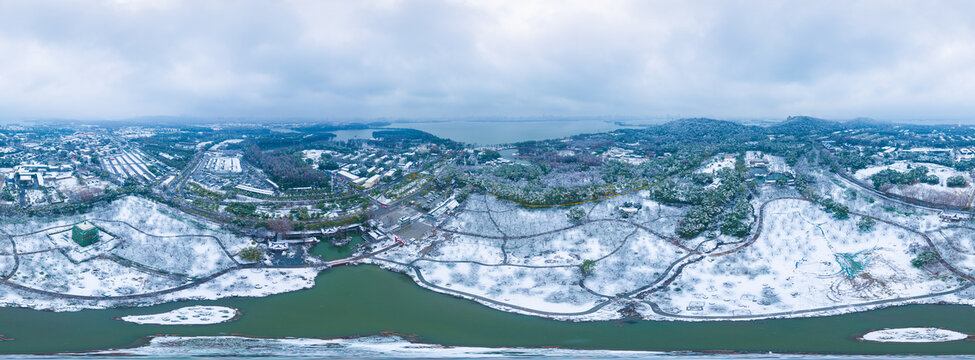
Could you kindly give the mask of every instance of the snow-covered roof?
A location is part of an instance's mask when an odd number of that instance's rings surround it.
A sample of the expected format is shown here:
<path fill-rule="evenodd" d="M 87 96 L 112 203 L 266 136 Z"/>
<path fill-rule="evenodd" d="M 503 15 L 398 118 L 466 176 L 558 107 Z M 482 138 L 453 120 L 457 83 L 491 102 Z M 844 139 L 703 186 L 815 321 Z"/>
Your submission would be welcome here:
<path fill-rule="evenodd" d="M 76 226 L 75 227 L 82 231 L 88 231 L 96 228 L 95 227 L 91 222 L 85 221 L 74 225 Z"/>

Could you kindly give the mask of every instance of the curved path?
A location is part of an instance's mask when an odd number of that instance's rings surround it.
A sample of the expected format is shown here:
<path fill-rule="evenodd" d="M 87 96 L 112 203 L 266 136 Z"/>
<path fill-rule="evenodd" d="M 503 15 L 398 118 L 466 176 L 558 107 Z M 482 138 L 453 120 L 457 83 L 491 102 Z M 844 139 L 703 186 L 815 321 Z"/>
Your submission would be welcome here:
<path fill-rule="evenodd" d="M 157 238 L 207 238 L 216 241 L 224 253 L 233 260 L 234 265 L 206 276 L 198 278 L 187 277 L 169 273 L 111 255 L 99 257 L 138 271 L 179 280 L 191 279 L 192 281 L 175 287 L 151 292 L 130 295 L 108 296 L 99 296 L 67 294 L 30 287 L 11 281 L 10 278 L 15 275 L 20 263 L 19 255 L 33 254 L 59 249 L 57 248 L 21 253 L 17 253 L 16 248 L 17 244 L 14 238 L 33 235 L 61 228 L 69 227 L 70 225 L 55 226 L 23 234 L 10 234 L 0 229 L 0 234 L 8 239 L 11 243 L 13 257 L 15 261 L 14 267 L 0 278 L 0 283 L 15 289 L 32 293 L 62 299 L 91 300 L 121 300 L 144 299 L 172 293 L 191 288 L 204 284 L 230 272 L 242 269 L 273 269 L 330 267 L 330 264 L 320 265 L 274 266 L 265 266 L 258 264 L 242 264 L 236 260 L 218 237 L 211 235 L 157 235 L 148 233 L 125 221 L 106 219 L 93 219 L 94 221 L 115 223 L 124 225 L 144 235 Z M 338 265 L 371 257 L 400 245 L 395 244 L 375 252 L 346 259 L 341 263 L 335 263 Z"/>
<path fill-rule="evenodd" d="M 240 264 L 235 258 L 234 254 L 232 254 L 218 237 L 211 235 L 160 235 L 150 234 L 136 227 L 125 221 L 105 219 L 93 219 L 94 221 L 115 223 L 125 225 L 131 229 L 149 237 L 162 238 L 206 238 L 214 240 L 228 258 L 229 257 L 235 264 L 240 265 Z"/>
<path fill-rule="evenodd" d="M 675 261 L 655 280 L 651 283 L 617 297 L 598 293 L 585 286 L 585 278 L 579 284 L 584 290 L 593 295 L 608 298 L 586 310 L 578 312 L 554 312 L 532 309 L 433 284 L 424 278 L 421 269 L 414 264 L 420 261 L 443 263 L 469 263 L 487 267 L 500 266 L 511 266 L 529 268 L 555 268 L 573 267 L 577 265 L 551 265 L 547 266 L 533 265 L 488 264 L 475 261 L 457 261 L 426 259 L 421 258 L 405 263 L 387 259 L 375 258 L 374 260 L 387 262 L 411 269 L 421 285 L 446 293 L 473 299 L 482 302 L 530 313 L 547 316 L 580 316 L 595 313 L 611 303 L 628 298 L 636 298 L 650 306 L 652 311 L 661 316 L 680 319 L 721 320 L 752 319 L 813 313 L 867 306 L 900 303 L 952 294 L 975 286 L 975 278 L 960 271 L 947 262 L 938 253 L 939 261 L 943 266 L 954 274 L 969 281 L 964 286 L 952 290 L 922 295 L 811 309 L 807 309 L 784 312 L 746 315 L 716 316 L 675 314 L 664 311 L 656 304 L 648 300 L 642 300 L 651 294 L 665 288 L 678 278 L 684 267 L 699 261 L 708 256 L 715 257 L 733 254 L 754 244 L 762 234 L 767 205 L 776 201 L 795 200 L 808 202 L 812 201 L 803 197 L 783 197 L 765 201 L 759 208 L 754 234 L 734 248 L 714 253 L 702 253 L 698 248 L 690 249 L 672 237 L 664 236 L 638 223 L 617 219 L 595 219 L 571 226 L 530 235 L 512 236 L 488 236 L 446 229 L 438 227 L 442 231 L 464 235 L 502 240 L 530 238 L 560 232 L 593 222 L 610 221 L 627 223 L 667 240 L 689 253 Z M 850 211 L 850 214 L 871 218 L 876 221 L 891 225 L 920 236 L 937 252 L 933 242 L 926 234 L 906 226 L 867 214 Z M 600 258 L 604 259 L 619 250 L 625 244 L 625 240 L 612 252 Z M 500 229 L 492 218 L 492 223 Z"/>
<path fill-rule="evenodd" d="M 964 229 L 972 231 L 975 231 L 975 228 L 967 226 L 961 225 L 951 225 L 949 226 L 942 227 L 936 230 L 938 232 L 947 240 L 946 245 L 956 252 L 967 255 L 975 255 L 975 250 L 971 250 L 963 249 L 958 248 L 956 244 L 948 239 L 947 235 L 944 235 L 943 231 L 950 229 Z"/>
<path fill-rule="evenodd" d="M 490 239 L 505 240 L 525 239 L 553 234 L 572 229 L 592 223 L 605 222 L 615 222 L 628 224 L 637 227 L 669 242 L 685 251 L 692 252 L 700 254 L 700 252 L 683 244 L 676 238 L 662 234 L 641 224 L 627 220 L 611 218 L 606 219 L 600 219 L 586 220 L 580 223 L 557 229 L 550 230 L 539 233 L 526 235 L 507 236 L 487 235 L 479 234 L 444 228 L 439 226 L 434 228 L 440 231 L 456 234 Z"/>

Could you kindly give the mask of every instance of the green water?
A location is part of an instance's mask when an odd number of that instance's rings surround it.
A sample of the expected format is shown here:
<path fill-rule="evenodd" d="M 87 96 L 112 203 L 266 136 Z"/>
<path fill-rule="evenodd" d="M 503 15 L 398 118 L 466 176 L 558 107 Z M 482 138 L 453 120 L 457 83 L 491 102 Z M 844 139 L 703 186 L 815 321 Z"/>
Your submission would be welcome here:
<path fill-rule="evenodd" d="M 326 241 L 315 245 L 310 254 L 321 256 L 324 260 L 328 261 L 345 258 L 352 255 L 356 246 L 364 242 L 362 236 L 358 234 L 350 235 L 352 239 L 348 244 L 339 247 L 333 246 Z"/>
<path fill-rule="evenodd" d="M 313 289 L 261 298 L 242 298 L 165 304 L 146 308 L 95 310 L 70 313 L 57 313 L 7 308 L 0 309 L 0 333 L 15 341 L 0 342 L 0 353 L 79 351 L 137 345 L 144 337 L 156 334 L 185 335 L 226 335 L 237 334 L 265 337 L 338 337 L 373 334 L 386 331 L 418 336 L 421 341 L 451 345 L 532 347 L 537 346 L 646 350 L 721 350 L 838 353 L 975 353 L 975 342 L 968 341 L 934 344 L 887 344 L 858 342 L 852 338 L 874 328 L 917 326 L 937 326 L 975 334 L 975 308 L 968 306 L 915 305 L 832 317 L 765 321 L 696 323 L 680 322 L 598 322 L 580 323 L 562 322 L 496 311 L 476 303 L 429 291 L 416 286 L 408 277 L 371 266 L 334 268 L 322 273 Z M 244 314 L 237 320 L 229 323 L 203 326 L 175 326 L 139 325 L 113 320 L 117 316 L 156 313 L 195 304 L 221 305 L 239 308 Z"/>

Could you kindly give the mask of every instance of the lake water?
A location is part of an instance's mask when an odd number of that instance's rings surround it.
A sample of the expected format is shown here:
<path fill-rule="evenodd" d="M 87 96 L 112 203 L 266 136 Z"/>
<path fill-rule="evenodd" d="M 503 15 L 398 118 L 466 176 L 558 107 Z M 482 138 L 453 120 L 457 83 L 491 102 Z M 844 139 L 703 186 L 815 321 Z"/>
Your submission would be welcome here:
<path fill-rule="evenodd" d="M 495 145 L 535 140 L 556 139 L 579 134 L 607 132 L 623 128 L 637 128 L 641 126 L 621 126 L 612 121 L 602 120 L 543 120 L 507 121 L 492 122 L 484 121 L 456 120 L 452 121 L 422 122 L 409 122 L 393 123 L 385 128 L 405 128 L 421 130 L 439 137 L 476 145 Z M 373 132 L 384 128 L 375 129 L 328 131 L 336 135 L 333 141 L 345 141 L 353 139 L 372 139 Z"/>
<path fill-rule="evenodd" d="M 457 121 L 401 123 L 394 123 L 389 127 L 410 128 L 424 131 L 439 137 L 472 144 L 483 145 L 493 145 L 534 140 L 555 139 L 580 134 L 606 132 L 626 127 L 618 125 L 611 121 L 599 120 L 560 120 L 542 121 L 536 120 L 491 122 L 485 121 Z"/>
<path fill-rule="evenodd" d="M 497 347 L 565 347 L 569 348 L 662 351 L 720 351 L 818 353 L 893 353 L 940 354 L 975 353 L 975 342 L 966 341 L 932 344 L 889 344 L 859 342 L 853 338 L 872 329 L 897 327 L 934 326 L 975 334 L 975 307 L 955 305 L 915 305 L 830 317 L 739 322 L 654 322 L 648 321 L 564 322 L 497 311 L 471 301 L 429 291 L 414 284 L 409 277 L 372 266 L 334 268 L 321 274 L 312 289 L 260 298 L 243 298 L 163 304 L 144 308 L 111 309 L 56 313 L 14 308 L 0 308 L 0 333 L 13 341 L 0 341 L 0 353 L 45 353 L 128 347 L 144 344 L 148 335 L 161 334 L 184 336 L 221 336 L 238 335 L 260 337 L 330 338 L 359 336 L 389 332 L 406 335 L 423 342 L 456 346 Z M 200 326 L 139 325 L 112 319 L 120 316 L 158 313 L 189 305 L 221 305 L 239 309 L 244 315 L 230 323 Z M 247 355 L 247 349 L 240 349 L 238 355 Z"/>
<path fill-rule="evenodd" d="M 343 130 L 327 131 L 336 135 L 337 136 L 331 140 L 335 141 L 346 141 L 354 139 L 373 139 L 372 133 L 378 129 L 364 129 L 360 130 Z"/>

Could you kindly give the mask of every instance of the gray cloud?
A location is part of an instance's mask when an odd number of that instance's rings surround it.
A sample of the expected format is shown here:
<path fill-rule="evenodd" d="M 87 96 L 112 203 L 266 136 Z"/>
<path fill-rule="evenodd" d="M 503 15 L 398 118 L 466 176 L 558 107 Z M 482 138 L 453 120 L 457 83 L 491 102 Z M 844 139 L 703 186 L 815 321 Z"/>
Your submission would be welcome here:
<path fill-rule="evenodd" d="M 668 115 L 734 117 L 783 117 L 795 113 L 839 118 L 862 116 L 893 119 L 934 118 L 970 118 L 975 106 L 975 3 L 960 1 L 854 1 L 787 2 L 775 1 L 357 1 L 120 1 L 110 2 L 40 1 L 0 3 L 0 117 L 118 118 L 148 115 L 332 117 L 430 117 L 576 115 Z"/>

